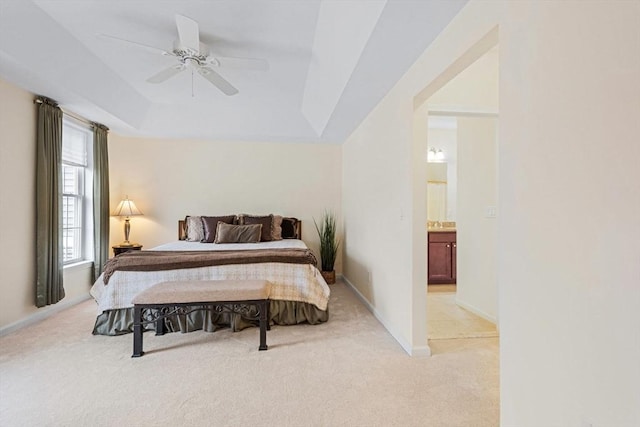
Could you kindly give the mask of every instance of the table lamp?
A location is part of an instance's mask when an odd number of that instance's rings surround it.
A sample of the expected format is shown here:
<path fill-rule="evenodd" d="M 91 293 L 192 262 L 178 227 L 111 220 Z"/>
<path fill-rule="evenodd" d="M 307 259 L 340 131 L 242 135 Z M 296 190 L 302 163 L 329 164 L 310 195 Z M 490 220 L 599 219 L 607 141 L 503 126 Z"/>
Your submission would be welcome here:
<path fill-rule="evenodd" d="M 124 216 L 125 218 L 124 230 L 125 236 L 125 240 L 120 246 L 133 246 L 133 244 L 129 242 L 130 226 L 130 216 L 143 215 L 143 213 L 136 207 L 135 203 L 126 196 L 125 195 L 125 199 L 120 202 L 114 211 L 112 215 L 115 216 Z"/>

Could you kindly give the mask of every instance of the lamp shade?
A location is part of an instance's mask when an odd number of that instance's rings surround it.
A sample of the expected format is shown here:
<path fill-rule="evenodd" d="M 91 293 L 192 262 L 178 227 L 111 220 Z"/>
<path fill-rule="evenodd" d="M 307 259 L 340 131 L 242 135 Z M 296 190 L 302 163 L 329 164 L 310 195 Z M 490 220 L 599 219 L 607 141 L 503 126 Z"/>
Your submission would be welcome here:
<path fill-rule="evenodd" d="M 125 199 L 120 202 L 112 214 L 114 216 L 125 216 L 127 217 L 132 216 L 143 215 L 144 214 L 140 211 L 132 200 L 128 199 L 128 196 L 125 196 Z"/>

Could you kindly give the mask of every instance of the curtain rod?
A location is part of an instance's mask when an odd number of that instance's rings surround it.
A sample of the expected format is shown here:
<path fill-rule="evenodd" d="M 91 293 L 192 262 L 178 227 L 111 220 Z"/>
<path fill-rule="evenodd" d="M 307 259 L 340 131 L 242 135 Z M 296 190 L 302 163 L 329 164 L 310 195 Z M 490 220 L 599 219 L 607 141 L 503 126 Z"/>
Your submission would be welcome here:
<path fill-rule="evenodd" d="M 102 128 L 108 132 L 109 128 L 103 124 L 91 121 L 59 106 L 57 102 L 49 98 L 39 95 L 34 99 L 34 103 L 39 104 L 46 103 L 51 103 L 56 106 L 62 110 L 63 114 L 70 116 L 72 118 L 90 126 Z"/>
<path fill-rule="evenodd" d="M 93 125 L 94 123 L 76 114 L 65 109 L 61 108 L 61 109 L 65 115 L 67 115 L 73 118 L 74 119 L 89 125 Z"/>
<path fill-rule="evenodd" d="M 104 130 L 108 131 L 109 129 L 108 127 L 100 123 L 94 122 L 84 118 L 68 110 L 64 109 L 61 108 L 64 114 L 65 114 L 77 120 L 89 125 L 90 126 L 104 129 Z"/>

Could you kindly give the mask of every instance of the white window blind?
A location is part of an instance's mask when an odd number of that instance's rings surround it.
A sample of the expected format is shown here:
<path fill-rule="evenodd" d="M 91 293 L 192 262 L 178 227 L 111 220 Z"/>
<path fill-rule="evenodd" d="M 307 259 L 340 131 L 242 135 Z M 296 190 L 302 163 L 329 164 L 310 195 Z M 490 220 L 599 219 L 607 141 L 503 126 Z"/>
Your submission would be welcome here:
<path fill-rule="evenodd" d="M 64 120 L 63 135 L 62 158 L 64 163 L 87 167 L 87 150 L 88 140 L 91 135 L 90 130 L 85 128 L 83 129 L 78 125 L 68 120 Z"/>
<path fill-rule="evenodd" d="M 65 264 L 75 263 L 91 257 L 86 255 L 91 237 L 89 223 L 90 216 L 87 212 L 88 203 L 86 190 L 90 178 L 89 151 L 93 141 L 93 133 L 89 126 L 64 117 L 63 123 L 62 147 L 63 209 L 63 260 Z"/>

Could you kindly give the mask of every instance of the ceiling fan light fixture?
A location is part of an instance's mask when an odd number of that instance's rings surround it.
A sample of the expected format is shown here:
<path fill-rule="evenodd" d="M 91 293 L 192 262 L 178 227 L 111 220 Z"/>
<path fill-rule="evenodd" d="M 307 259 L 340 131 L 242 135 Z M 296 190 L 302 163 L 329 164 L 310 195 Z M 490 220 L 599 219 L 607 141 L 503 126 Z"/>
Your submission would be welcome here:
<path fill-rule="evenodd" d="M 192 70 L 196 70 L 199 69 L 200 65 L 200 62 L 195 58 L 190 57 L 184 59 L 184 63 L 187 68 Z"/>

